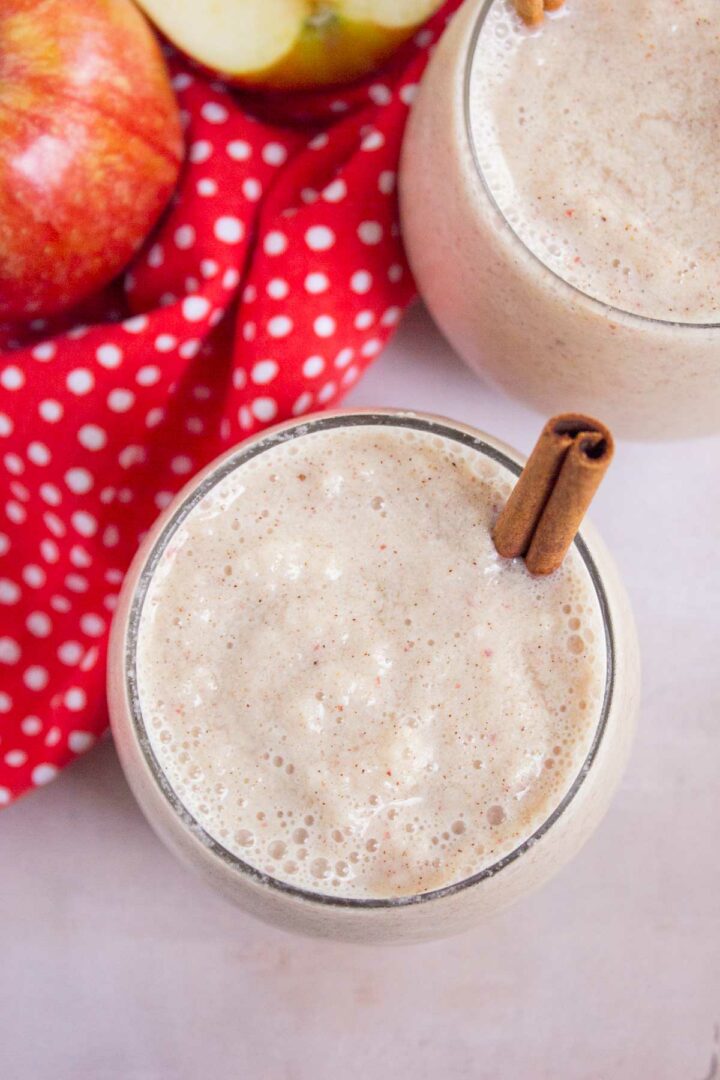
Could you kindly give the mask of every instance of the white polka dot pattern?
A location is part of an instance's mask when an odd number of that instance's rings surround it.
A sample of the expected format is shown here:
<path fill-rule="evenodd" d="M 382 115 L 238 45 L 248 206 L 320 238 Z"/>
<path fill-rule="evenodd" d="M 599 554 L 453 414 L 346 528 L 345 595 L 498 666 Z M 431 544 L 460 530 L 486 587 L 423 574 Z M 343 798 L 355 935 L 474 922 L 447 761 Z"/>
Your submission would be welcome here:
<path fill-rule="evenodd" d="M 458 0 L 451 0 L 382 72 L 341 92 L 296 94 L 283 103 L 287 124 L 247 117 L 237 99 L 168 52 L 173 82 L 186 122 L 186 162 L 179 189 L 167 213 L 123 277 L 80 311 L 20 327 L 0 323 L 0 807 L 25 791 L 49 782 L 66 763 L 91 747 L 104 728 L 104 658 L 109 622 L 126 567 L 152 521 L 193 473 L 222 450 L 266 425 L 338 403 L 382 348 L 414 291 L 401 248 L 397 218 L 396 169 L 407 110 L 430 50 Z"/>

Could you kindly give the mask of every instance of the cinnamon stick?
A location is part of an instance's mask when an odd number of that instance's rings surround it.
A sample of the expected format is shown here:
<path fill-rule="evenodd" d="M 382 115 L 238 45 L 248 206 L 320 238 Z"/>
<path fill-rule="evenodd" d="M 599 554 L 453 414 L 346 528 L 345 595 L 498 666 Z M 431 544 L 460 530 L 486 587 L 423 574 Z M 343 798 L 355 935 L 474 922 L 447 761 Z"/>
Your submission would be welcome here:
<path fill-rule="evenodd" d="M 494 528 L 493 539 L 499 554 L 508 558 L 523 556 L 530 573 L 540 575 L 550 574 L 559 567 L 578 530 L 592 499 L 613 456 L 614 441 L 608 428 L 598 421 L 580 414 L 562 414 L 547 422 Z"/>
<path fill-rule="evenodd" d="M 528 26 L 536 26 L 542 23 L 543 19 L 543 0 L 515 0 L 515 6 L 518 14 Z"/>
<path fill-rule="evenodd" d="M 528 26 L 533 27 L 540 25 L 543 20 L 543 11 L 554 11 L 560 8 L 563 4 L 565 0 L 529 0 L 515 0 L 515 6 L 518 14 Z"/>

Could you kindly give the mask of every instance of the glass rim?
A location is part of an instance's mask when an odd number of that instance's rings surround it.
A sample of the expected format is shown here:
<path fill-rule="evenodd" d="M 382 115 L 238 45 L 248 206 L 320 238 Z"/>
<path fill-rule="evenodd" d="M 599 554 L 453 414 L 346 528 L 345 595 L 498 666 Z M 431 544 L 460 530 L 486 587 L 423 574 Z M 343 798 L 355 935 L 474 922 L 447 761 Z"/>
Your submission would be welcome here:
<path fill-rule="evenodd" d="M 464 133 L 468 143 L 478 179 L 490 204 L 500 220 L 523 251 L 557 281 L 585 300 L 607 313 L 614 314 L 631 321 L 636 321 L 642 326 L 676 327 L 682 329 L 715 330 L 720 329 L 720 321 L 710 322 L 693 322 L 660 318 L 633 312 L 604 301 L 570 282 L 546 263 L 537 253 L 533 251 L 509 221 L 496 200 L 483 170 L 472 125 L 470 101 L 472 76 L 479 38 L 490 10 L 499 0 L 484 0 L 476 16 L 464 62 L 463 89 L 463 109 Z"/>
<path fill-rule="evenodd" d="M 446 898 L 488 880 L 530 850 L 564 814 L 580 790 L 596 758 L 604 737 L 614 695 L 616 667 L 615 638 L 609 602 L 599 571 L 583 537 L 578 533 L 573 543 L 589 574 L 602 618 L 606 653 L 606 678 L 599 715 L 587 755 L 562 798 L 537 829 L 511 851 L 477 873 L 426 892 L 389 898 L 353 898 L 305 889 L 267 873 L 240 858 L 212 836 L 188 810 L 156 758 L 144 720 L 138 687 L 137 665 L 138 637 L 145 602 L 155 570 L 171 538 L 200 501 L 226 477 L 255 457 L 288 440 L 339 427 L 372 426 L 401 427 L 451 439 L 491 459 L 518 476 L 523 468 L 503 451 L 486 442 L 483 437 L 428 414 L 371 410 L 352 410 L 316 415 L 272 430 L 230 452 L 208 471 L 195 489 L 179 504 L 158 533 L 140 571 L 130 602 L 123 649 L 123 682 L 134 736 L 153 780 L 175 817 L 212 854 L 240 875 L 249 878 L 254 884 L 298 900 L 326 906 L 358 910 L 399 909 Z"/>

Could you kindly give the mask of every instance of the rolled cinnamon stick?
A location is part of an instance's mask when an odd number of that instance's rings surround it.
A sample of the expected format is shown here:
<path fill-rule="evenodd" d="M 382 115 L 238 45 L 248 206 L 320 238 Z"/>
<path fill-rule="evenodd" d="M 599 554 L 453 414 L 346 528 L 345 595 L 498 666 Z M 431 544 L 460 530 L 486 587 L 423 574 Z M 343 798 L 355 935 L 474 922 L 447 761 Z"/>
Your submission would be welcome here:
<path fill-rule="evenodd" d="M 547 422 L 494 528 L 493 539 L 499 554 L 508 558 L 524 556 L 529 573 L 540 575 L 550 574 L 561 565 L 614 453 L 614 441 L 608 428 L 598 421 L 580 414 L 563 414 Z"/>
<path fill-rule="evenodd" d="M 518 14 L 528 26 L 536 26 L 543 22 L 543 0 L 515 0 L 515 6 Z"/>

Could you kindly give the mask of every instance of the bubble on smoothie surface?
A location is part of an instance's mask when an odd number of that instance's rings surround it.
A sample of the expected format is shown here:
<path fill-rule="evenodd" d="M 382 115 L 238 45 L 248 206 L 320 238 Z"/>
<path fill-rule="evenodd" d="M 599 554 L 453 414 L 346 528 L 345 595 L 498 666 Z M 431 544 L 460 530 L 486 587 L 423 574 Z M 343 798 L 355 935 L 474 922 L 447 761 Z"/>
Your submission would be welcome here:
<path fill-rule="evenodd" d="M 560 570 L 546 579 L 532 579 L 521 561 L 502 560 L 492 546 L 491 527 L 514 480 L 504 466 L 453 439 L 390 427 L 364 426 L 309 433 L 267 450 L 225 477 L 185 518 L 160 560 L 145 601 L 139 630 L 138 681 L 142 710 L 155 756 L 181 800 L 202 828 L 243 861 L 298 888 L 357 899 L 405 896 L 440 888 L 483 870 L 518 847 L 552 814 L 583 768 L 599 719 L 606 675 L 603 623 L 592 582 L 577 550 L 572 548 Z"/>

